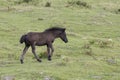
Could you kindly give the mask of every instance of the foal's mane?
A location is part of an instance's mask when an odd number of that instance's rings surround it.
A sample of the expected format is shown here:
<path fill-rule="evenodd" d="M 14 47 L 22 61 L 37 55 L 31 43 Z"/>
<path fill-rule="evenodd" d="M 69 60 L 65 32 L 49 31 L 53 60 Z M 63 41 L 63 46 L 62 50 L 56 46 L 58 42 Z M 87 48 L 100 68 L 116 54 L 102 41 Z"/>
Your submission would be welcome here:
<path fill-rule="evenodd" d="M 51 27 L 53 28 L 49 28 L 45 30 L 45 32 L 48 31 L 53 31 L 60 30 L 60 31 L 64 30 L 64 28 L 56 27 Z"/>

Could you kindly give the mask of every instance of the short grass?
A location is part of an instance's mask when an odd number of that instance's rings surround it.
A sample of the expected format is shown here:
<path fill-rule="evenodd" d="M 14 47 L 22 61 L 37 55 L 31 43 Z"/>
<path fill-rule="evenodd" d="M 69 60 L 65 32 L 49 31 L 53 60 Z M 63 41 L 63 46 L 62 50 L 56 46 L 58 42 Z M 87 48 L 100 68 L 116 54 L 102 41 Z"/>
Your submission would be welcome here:
<path fill-rule="evenodd" d="M 15 4 L 15 0 L 0 0 L 0 76 L 1 80 L 7 76 L 12 76 L 16 80 L 120 80 L 120 39 L 120 11 L 119 13 L 120 5 L 120 0 L 80 0 L 85 2 L 91 6 L 91 8 L 82 7 L 75 5 L 69 6 L 68 1 L 80 1 L 78 0 L 38 0 L 36 4 L 35 0 L 29 3 Z M 55 51 L 51 61 L 47 61 L 47 58 L 42 58 L 42 62 L 40 63 L 35 60 L 32 53 L 30 48 L 25 57 L 25 63 L 21 65 L 19 61 L 19 58 L 23 48 L 24 48 L 24 45 L 19 43 L 19 40 L 22 35 L 28 32 L 33 31 L 40 32 L 54 25 L 61 25 L 67 29 L 67 34 L 69 42 L 66 44 L 59 39 L 56 39 L 54 45 Z M 46 47 L 45 46 L 41 47 L 37 47 L 37 54 L 39 54 L 46 51 Z M 44 7 L 47 1 L 51 1 L 51 7 Z M 83 46 L 87 45 L 90 47 L 91 51 L 86 47 Z"/>

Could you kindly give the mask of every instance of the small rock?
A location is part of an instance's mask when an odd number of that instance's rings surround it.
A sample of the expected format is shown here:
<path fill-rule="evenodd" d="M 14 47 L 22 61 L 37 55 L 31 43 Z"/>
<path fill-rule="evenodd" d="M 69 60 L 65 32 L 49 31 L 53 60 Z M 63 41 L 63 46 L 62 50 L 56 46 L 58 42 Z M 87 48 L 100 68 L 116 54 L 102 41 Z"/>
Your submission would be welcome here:
<path fill-rule="evenodd" d="M 2 80 L 15 80 L 15 77 L 13 76 L 5 76 L 5 78 L 4 76 Z"/>
<path fill-rule="evenodd" d="M 109 59 L 105 61 L 109 64 L 116 64 L 116 61 L 113 59 Z"/>
<path fill-rule="evenodd" d="M 91 77 L 98 80 L 102 80 L 102 77 L 100 76 L 93 76 Z"/>
<path fill-rule="evenodd" d="M 46 76 L 45 75 L 44 80 L 50 80 L 52 79 L 48 76 Z"/>

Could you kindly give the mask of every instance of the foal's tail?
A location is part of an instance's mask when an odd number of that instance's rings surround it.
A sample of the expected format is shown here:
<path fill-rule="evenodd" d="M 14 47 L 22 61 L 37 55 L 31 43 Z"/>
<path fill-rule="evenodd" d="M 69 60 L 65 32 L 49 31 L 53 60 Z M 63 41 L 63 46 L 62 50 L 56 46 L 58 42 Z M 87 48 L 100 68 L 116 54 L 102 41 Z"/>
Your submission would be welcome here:
<path fill-rule="evenodd" d="M 20 42 L 22 45 L 23 41 L 24 43 L 27 35 L 22 35 L 20 39 Z"/>

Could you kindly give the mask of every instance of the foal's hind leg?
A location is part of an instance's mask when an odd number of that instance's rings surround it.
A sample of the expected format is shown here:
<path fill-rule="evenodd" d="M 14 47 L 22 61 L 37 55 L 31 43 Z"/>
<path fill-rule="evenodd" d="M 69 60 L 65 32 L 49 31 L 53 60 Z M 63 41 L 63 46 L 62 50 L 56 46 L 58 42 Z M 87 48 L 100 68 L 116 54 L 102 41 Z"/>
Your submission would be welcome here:
<path fill-rule="evenodd" d="M 41 62 L 41 61 L 37 55 L 36 54 L 35 49 L 35 45 L 32 45 L 31 48 L 32 48 L 32 52 L 37 60 L 37 61 Z"/>
<path fill-rule="evenodd" d="M 25 63 L 23 62 L 24 56 L 27 51 L 29 47 L 30 46 L 25 46 L 25 47 L 22 54 L 21 55 L 20 60 L 21 64 Z"/>

